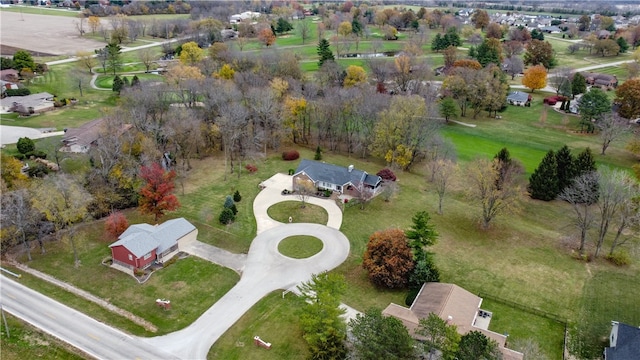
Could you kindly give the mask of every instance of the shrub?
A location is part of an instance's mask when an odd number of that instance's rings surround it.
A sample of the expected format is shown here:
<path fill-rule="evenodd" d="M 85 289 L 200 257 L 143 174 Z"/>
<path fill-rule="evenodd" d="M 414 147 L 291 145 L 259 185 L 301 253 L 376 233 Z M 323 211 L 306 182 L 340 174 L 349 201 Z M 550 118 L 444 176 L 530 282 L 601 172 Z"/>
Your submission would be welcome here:
<path fill-rule="evenodd" d="M 25 157 L 29 158 L 34 157 L 32 158 L 37 158 L 46 159 L 47 155 L 45 152 L 39 150 L 35 150 L 25 154 Z"/>
<path fill-rule="evenodd" d="M 287 150 L 282 153 L 282 156 L 283 160 L 288 161 L 297 160 L 300 156 L 299 152 L 296 150 Z"/>
<path fill-rule="evenodd" d="M 40 163 L 35 165 L 28 168 L 27 170 L 27 174 L 31 177 L 43 177 L 49 173 L 49 168 L 43 164 L 40 164 Z"/>
<path fill-rule="evenodd" d="M 332 193 L 332 191 L 328 189 L 324 190 L 324 196 L 326 197 L 330 197 Z"/>
<path fill-rule="evenodd" d="M 247 164 L 245 167 L 246 171 L 247 169 L 249 173 L 253 173 L 257 172 L 258 168 L 255 165 L 251 164 Z"/>
<path fill-rule="evenodd" d="M 105 222 L 105 230 L 108 235 L 113 238 L 117 238 L 127 229 L 129 225 L 128 221 L 122 212 L 112 212 L 107 218 Z"/>
<path fill-rule="evenodd" d="M 175 256 L 173 257 L 167 261 L 163 263 L 163 268 L 165 268 L 177 262 L 177 256 Z"/>
<path fill-rule="evenodd" d="M 380 170 L 376 175 L 381 177 L 384 181 L 396 181 L 397 178 L 395 174 L 390 169 L 386 168 Z"/>
<path fill-rule="evenodd" d="M 238 190 L 236 190 L 233 195 L 233 198 L 234 202 L 240 202 L 242 198 Z"/>
<path fill-rule="evenodd" d="M 295 171 L 294 169 L 289 169 L 288 172 L 289 175 L 294 175 Z"/>
<path fill-rule="evenodd" d="M 611 255 L 607 255 L 606 258 L 608 260 L 614 264 L 618 266 L 622 266 L 629 265 L 631 261 L 631 258 L 629 254 L 626 250 L 619 250 Z"/>
<path fill-rule="evenodd" d="M 27 137 L 20 137 L 18 141 L 16 147 L 17 145 L 17 150 L 22 154 L 26 154 L 34 151 L 35 149 L 35 145 L 34 141 Z"/>
<path fill-rule="evenodd" d="M 141 277 L 145 275 L 145 273 L 144 269 L 136 268 L 134 270 L 134 275 L 137 277 Z"/>
<path fill-rule="evenodd" d="M 24 96 L 32 94 L 28 88 L 20 88 L 18 89 L 7 89 L 5 93 L 7 97 L 8 96 Z"/>
<path fill-rule="evenodd" d="M 225 199 L 224 205 L 224 208 L 231 208 L 232 205 L 234 205 L 234 201 L 232 196 L 231 195 L 227 195 Z"/>
<path fill-rule="evenodd" d="M 225 225 L 229 224 L 233 222 L 235 218 L 235 216 L 232 210 L 228 208 L 224 208 L 220 214 L 219 219 L 220 223 Z"/>
<path fill-rule="evenodd" d="M 314 160 L 318 161 L 322 159 L 322 155 L 321 150 L 319 146 L 317 146 L 316 151 L 314 156 Z"/>
<path fill-rule="evenodd" d="M 22 161 L 23 160 L 26 158 L 24 154 L 19 154 L 21 153 L 17 154 L 13 155 L 13 157 L 17 159 Z"/>

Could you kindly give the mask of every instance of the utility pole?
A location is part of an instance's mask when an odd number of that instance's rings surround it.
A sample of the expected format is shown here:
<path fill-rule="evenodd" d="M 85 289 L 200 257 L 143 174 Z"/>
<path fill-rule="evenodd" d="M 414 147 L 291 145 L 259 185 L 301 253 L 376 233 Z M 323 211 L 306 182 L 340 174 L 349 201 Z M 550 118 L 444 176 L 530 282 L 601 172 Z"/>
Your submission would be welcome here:
<path fill-rule="evenodd" d="M 2 304 L 0 304 L 0 312 L 2 316 L 7 335 L 7 338 L 11 337 L 10 336 L 9 328 L 7 322 L 4 311 L 3 312 Z"/>

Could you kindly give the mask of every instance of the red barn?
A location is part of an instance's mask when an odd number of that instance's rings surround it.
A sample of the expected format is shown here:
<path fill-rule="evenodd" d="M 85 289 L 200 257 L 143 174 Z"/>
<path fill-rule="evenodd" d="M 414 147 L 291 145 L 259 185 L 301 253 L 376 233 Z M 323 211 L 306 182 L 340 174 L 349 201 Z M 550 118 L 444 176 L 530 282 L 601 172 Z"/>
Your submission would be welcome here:
<path fill-rule="evenodd" d="M 183 218 L 179 218 L 166 221 L 165 223 L 159 225 L 139 224 L 132 225 L 117 239 L 119 240 L 110 245 L 113 262 L 113 266 L 130 273 L 135 269 L 142 269 L 146 268 L 155 262 L 161 264 L 170 259 L 179 252 L 179 243 L 192 239 L 196 240 L 198 231 L 193 225 Z"/>

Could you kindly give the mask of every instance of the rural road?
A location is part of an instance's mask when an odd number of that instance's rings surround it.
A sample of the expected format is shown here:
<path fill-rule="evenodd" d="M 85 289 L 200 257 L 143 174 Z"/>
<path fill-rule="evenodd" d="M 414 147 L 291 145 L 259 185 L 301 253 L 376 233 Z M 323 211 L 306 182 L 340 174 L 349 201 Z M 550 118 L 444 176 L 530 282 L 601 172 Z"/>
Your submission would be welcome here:
<path fill-rule="evenodd" d="M 0 294 L 0 301 L 4 310 L 83 351 L 93 357 L 103 359 L 174 359 L 178 358 L 160 349 L 95 320 L 84 314 L 24 286 L 15 281 L 4 276 L 0 276 L 2 287 Z"/>
<path fill-rule="evenodd" d="M 82 314 L 3 276 L 0 301 L 6 311 L 78 348 L 99 359 L 137 358 L 142 359 L 205 359 L 212 345 L 247 311 L 266 295 L 277 290 L 289 290 L 301 283 L 310 280 L 312 275 L 333 269 L 346 260 L 350 250 L 349 240 L 338 230 L 342 220 L 342 213 L 334 201 L 326 199 L 314 199 L 310 201 L 326 209 L 329 216 L 328 225 L 301 223 L 283 224 L 269 218 L 267 214 L 268 206 L 286 200 L 296 200 L 296 196 L 281 196 L 282 189 L 291 187 L 291 177 L 283 174 L 277 174 L 262 183 L 266 186 L 253 201 L 258 223 L 258 235 L 253 240 L 247 255 L 228 260 L 236 271 L 241 270 L 242 276 L 237 284 L 193 323 L 184 329 L 166 335 L 150 338 L 131 336 Z M 306 235 L 316 237 L 323 242 L 322 250 L 309 258 L 295 259 L 284 256 L 278 250 L 278 244 L 282 239 L 296 235 Z M 211 246 L 201 243 L 196 246 L 189 244 L 188 251 L 194 255 L 215 260 L 216 256 L 225 256 L 225 252 L 211 252 L 206 248 Z M 343 306 L 347 311 L 347 316 L 355 316 L 356 310 Z M 264 340 L 270 341 L 267 333 Z"/>

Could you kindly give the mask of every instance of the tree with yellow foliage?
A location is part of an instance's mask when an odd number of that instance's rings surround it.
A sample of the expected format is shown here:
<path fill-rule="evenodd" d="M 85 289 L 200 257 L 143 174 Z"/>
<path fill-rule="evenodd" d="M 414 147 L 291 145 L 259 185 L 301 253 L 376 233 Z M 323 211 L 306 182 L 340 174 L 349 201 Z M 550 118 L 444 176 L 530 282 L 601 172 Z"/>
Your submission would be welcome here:
<path fill-rule="evenodd" d="M 182 45 L 182 49 L 180 53 L 180 60 L 182 64 L 190 66 L 194 65 L 201 61 L 204 57 L 204 51 L 199 47 L 197 43 L 192 41 L 193 42 L 188 42 Z"/>
<path fill-rule="evenodd" d="M 531 67 L 524 72 L 524 76 L 522 80 L 522 84 L 528 88 L 533 92 L 537 89 L 541 89 L 547 86 L 547 72 L 546 68 L 542 65 L 536 65 Z"/>
<path fill-rule="evenodd" d="M 92 34 L 95 34 L 96 30 L 100 27 L 100 18 L 96 16 L 89 16 L 88 20 L 88 24 L 91 29 Z"/>
<path fill-rule="evenodd" d="M 424 99 L 416 94 L 411 96 L 393 97 L 388 109 L 379 114 L 380 119 L 374 130 L 374 138 L 370 148 L 373 155 L 384 158 L 390 166 L 396 166 L 403 169 L 407 169 L 425 154 L 427 142 L 437 133 L 441 123 L 428 117 L 428 110 Z"/>
<path fill-rule="evenodd" d="M 220 70 L 217 74 L 217 77 L 223 79 L 227 80 L 231 80 L 234 78 L 235 70 L 228 64 L 224 64 Z"/>
<path fill-rule="evenodd" d="M 289 96 L 284 100 L 284 106 L 285 110 L 284 115 L 284 121 L 283 125 L 290 130 L 291 140 L 296 144 L 301 141 L 306 142 L 304 135 L 304 130 L 306 122 L 307 101 L 304 97 L 297 98 Z"/>
<path fill-rule="evenodd" d="M 0 156 L 0 168 L 1 178 L 5 185 L 8 189 L 12 189 L 18 187 L 20 183 L 28 180 L 28 177 L 21 172 L 22 162 L 16 159 L 15 157 L 6 155 L 3 152 Z"/>
<path fill-rule="evenodd" d="M 366 83 L 367 79 L 366 72 L 362 67 L 354 65 L 349 65 L 346 70 L 346 75 L 343 84 L 345 88 L 355 86 Z"/>

